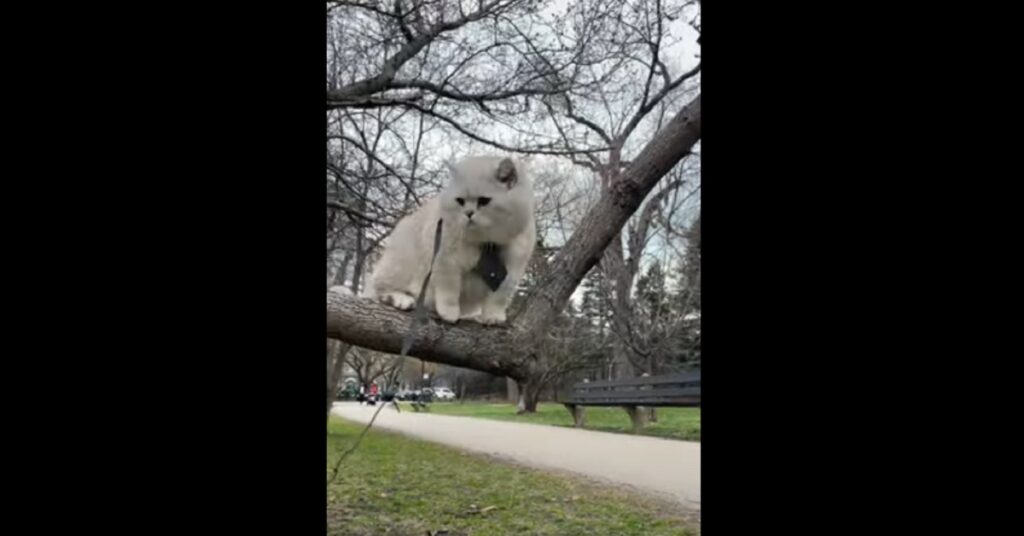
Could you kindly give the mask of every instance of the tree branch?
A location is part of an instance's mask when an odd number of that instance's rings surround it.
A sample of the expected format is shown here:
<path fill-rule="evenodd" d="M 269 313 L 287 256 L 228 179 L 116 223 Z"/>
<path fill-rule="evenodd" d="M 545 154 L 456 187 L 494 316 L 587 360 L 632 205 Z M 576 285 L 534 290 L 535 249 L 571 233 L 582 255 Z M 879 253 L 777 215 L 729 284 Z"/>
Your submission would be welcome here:
<path fill-rule="evenodd" d="M 428 361 L 472 369 L 517 379 L 525 378 L 526 370 L 522 362 L 523 356 L 513 352 L 520 334 L 513 327 L 493 328 L 469 322 L 461 322 L 455 325 L 445 325 L 430 317 L 422 326 L 408 355 Z M 393 354 L 400 354 L 404 335 L 409 328 L 412 315 L 382 304 L 374 300 L 333 292 L 327 292 L 327 336 L 359 346 Z"/>
<path fill-rule="evenodd" d="M 492 101 L 503 100 L 516 96 L 539 95 L 552 95 L 562 93 L 564 88 L 537 88 L 523 87 L 502 91 L 497 90 L 483 93 L 465 93 L 452 86 L 454 91 L 446 89 L 442 86 L 425 80 L 394 80 L 389 85 L 389 89 L 419 89 L 428 91 L 438 96 L 457 101 L 470 102 Z"/>
<path fill-rule="evenodd" d="M 659 209 L 662 202 L 667 194 L 681 186 L 685 181 L 677 178 L 652 196 L 642 210 L 637 222 L 637 226 L 629 235 L 628 243 L 629 257 L 625 262 L 629 274 L 631 278 L 638 273 L 641 254 L 648 239 L 648 232 L 654 211 Z"/>
<path fill-rule="evenodd" d="M 371 223 L 375 223 L 384 226 L 390 226 L 391 223 L 369 216 L 362 212 L 344 205 L 342 203 L 335 201 L 327 201 L 327 208 L 343 211 L 351 217 L 357 218 Z"/>
<path fill-rule="evenodd" d="M 502 4 L 501 0 L 496 0 L 489 2 L 481 2 L 478 10 L 460 17 L 454 21 L 444 22 L 443 20 L 432 26 L 425 32 L 408 41 L 394 54 L 386 59 L 379 74 L 326 92 L 329 107 L 332 102 L 337 106 L 346 106 L 346 103 L 356 101 L 382 91 L 388 88 L 402 66 L 415 56 L 440 35 L 497 12 L 508 6 Z"/>
<path fill-rule="evenodd" d="M 470 131 L 453 119 L 432 110 L 410 102 L 404 104 L 407 106 L 417 110 L 421 113 L 434 117 L 446 123 L 468 137 L 479 142 L 507 151 L 528 154 L 565 155 L 572 155 L 584 153 L 591 153 L 608 151 L 607 147 L 588 149 L 552 149 L 513 147 L 485 138 Z"/>

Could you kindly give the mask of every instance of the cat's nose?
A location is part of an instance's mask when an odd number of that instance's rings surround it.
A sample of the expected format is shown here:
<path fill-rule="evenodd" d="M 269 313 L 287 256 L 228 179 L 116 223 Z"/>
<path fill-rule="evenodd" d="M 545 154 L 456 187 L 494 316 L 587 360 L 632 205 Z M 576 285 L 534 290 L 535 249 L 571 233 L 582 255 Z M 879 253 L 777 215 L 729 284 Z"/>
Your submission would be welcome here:
<path fill-rule="evenodd" d="M 472 218 L 474 212 L 473 210 L 464 211 L 468 218 Z"/>

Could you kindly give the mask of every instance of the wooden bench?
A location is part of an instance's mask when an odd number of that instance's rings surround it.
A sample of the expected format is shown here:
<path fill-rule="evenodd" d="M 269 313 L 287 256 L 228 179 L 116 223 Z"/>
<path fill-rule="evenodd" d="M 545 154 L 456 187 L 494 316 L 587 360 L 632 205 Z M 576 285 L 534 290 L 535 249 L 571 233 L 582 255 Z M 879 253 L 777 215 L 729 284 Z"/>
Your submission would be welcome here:
<path fill-rule="evenodd" d="M 645 424 L 646 411 L 641 408 L 660 407 L 700 407 L 700 371 L 614 380 L 576 383 L 560 400 L 572 414 L 575 427 L 582 428 L 585 423 L 585 415 L 584 411 L 586 406 L 622 406 L 631 418 L 634 433 L 638 432 Z"/>

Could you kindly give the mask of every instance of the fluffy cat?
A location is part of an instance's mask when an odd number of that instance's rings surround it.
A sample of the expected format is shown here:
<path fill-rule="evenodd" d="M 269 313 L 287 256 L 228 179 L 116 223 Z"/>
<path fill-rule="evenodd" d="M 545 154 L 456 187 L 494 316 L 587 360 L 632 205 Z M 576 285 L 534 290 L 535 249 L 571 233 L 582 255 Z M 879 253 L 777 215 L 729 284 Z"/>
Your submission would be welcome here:
<path fill-rule="evenodd" d="M 536 240 L 532 185 L 520 162 L 508 158 L 480 156 L 466 158 L 450 167 L 451 179 L 443 190 L 397 224 L 389 238 L 371 277 L 371 294 L 381 301 L 403 310 L 412 309 L 430 265 L 437 221 L 443 219 L 441 243 L 425 298 L 427 306 L 435 309 L 443 320 L 453 323 L 463 318 L 489 325 L 505 323 L 508 306 L 533 252 Z M 498 244 L 500 258 L 508 273 L 498 288 L 492 292 L 480 275 L 473 271 L 481 257 L 482 246 L 486 243 Z"/>

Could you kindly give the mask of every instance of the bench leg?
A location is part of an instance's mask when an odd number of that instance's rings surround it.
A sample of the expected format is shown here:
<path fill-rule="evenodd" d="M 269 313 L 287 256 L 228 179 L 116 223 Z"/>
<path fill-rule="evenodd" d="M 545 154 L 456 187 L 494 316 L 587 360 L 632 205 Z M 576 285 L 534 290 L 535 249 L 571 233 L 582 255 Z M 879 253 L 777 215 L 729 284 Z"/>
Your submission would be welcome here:
<path fill-rule="evenodd" d="M 633 433 L 638 433 L 644 427 L 645 423 L 646 411 L 642 408 L 635 406 L 624 406 L 625 411 L 629 414 L 633 427 L 632 429 Z"/>
<path fill-rule="evenodd" d="M 574 427 L 579 428 L 583 428 L 585 425 L 585 408 L 574 404 L 565 404 L 565 406 L 573 417 Z"/>

